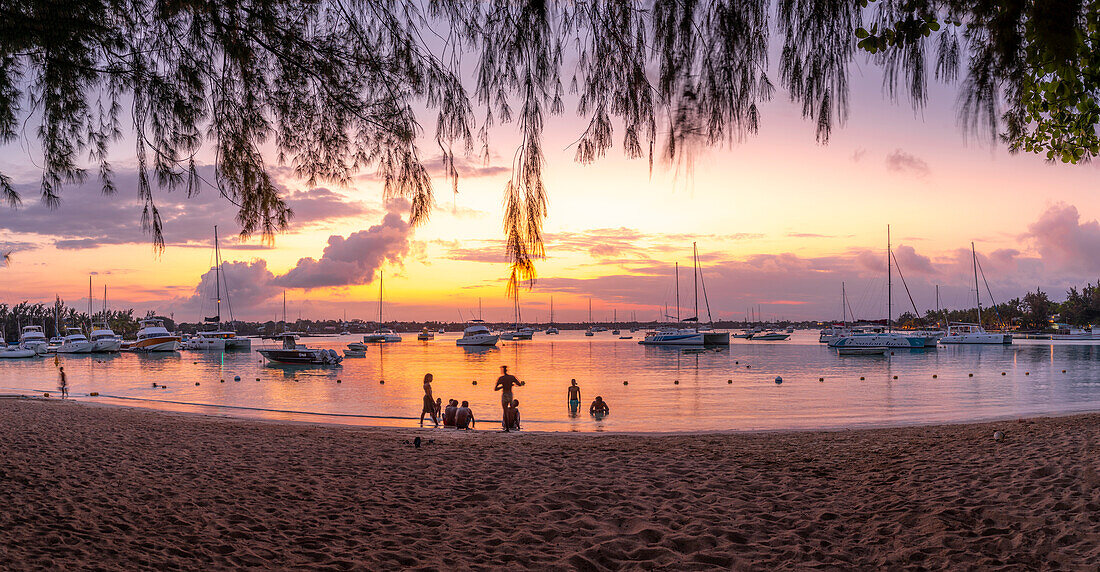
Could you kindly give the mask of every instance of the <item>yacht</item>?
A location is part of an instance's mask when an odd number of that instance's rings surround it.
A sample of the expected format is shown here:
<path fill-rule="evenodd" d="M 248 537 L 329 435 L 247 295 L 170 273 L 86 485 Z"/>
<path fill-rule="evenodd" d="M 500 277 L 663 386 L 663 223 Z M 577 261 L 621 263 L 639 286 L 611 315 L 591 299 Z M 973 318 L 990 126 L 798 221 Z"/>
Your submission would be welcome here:
<path fill-rule="evenodd" d="M 401 337 L 394 330 L 387 328 L 381 328 L 372 333 L 364 335 L 362 339 L 364 343 L 390 343 L 403 341 Z"/>
<path fill-rule="evenodd" d="M 106 321 L 94 323 L 89 337 L 93 345 L 92 352 L 116 352 L 120 351 L 122 343 L 122 338 L 111 330 Z"/>
<path fill-rule="evenodd" d="M 19 346 L 25 349 L 29 349 L 34 350 L 38 353 L 45 353 L 49 344 L 48 340 L 44 334 L 41 326 L 30 325 L 22 328 L 20 336 Z"/>
<path fill-rule="evenodd" d="M 939 343 L 948 345 L 955 344 L 995 345 L 1012 344 L 1012 334 L 996 332 L 988 332 L 978 324 L 958 323 L 950 323 L 948 327 L 948 331 L 946 335 L 939 339 Z"/>
<path fill-rule="evenodd" d="M 65 334 L 62 344 L 56 349 L 56 353 L 92 353 L 95 344 L 88 339 L 79 328 L 73 327 L 66 327 Z"/>
<path fill-rule="evenodd" d="M 251 351 L 251 340 L 237 335 L 236 331 L 224 330 L 214 330 L 212 331 L 201 331 L 196 334 L 196 338 L 207 341 L 217 346 L 217 341 L 221 341 L 222 349 L 227 350 Z"/>
<path fill-rule="evenodd" d="M 0 359 L 23 358 L 35 357 L 38 353 L 34 350 L 17 346 L 8 346 L 1 333 L 0 336 Z"/>
<path fill-rule="evenodd" d="M 550 302 L 550 313 L 549 324 L 545 331 L 545 335 L 559 335 L 559 330 L 553 326 L 553 298 L 551 295 Z"/>
<path fill-rule="evenodd" d="M 136 341 L 130 343 L 127 349 L 140 352 L 172 352 L 178 349 L 181 338 L 173 335 L 166 330 L 162 320 L 155 318 L 147 318 L 139 321 L 139 328 Z"/>
<path fill-rule="evenodd" d="M 972 258 L 973 262 L 978 323 L 974 324 L 964 323 L 949 323 L 947 333 L 938 342 L 943 344 L 1002 345 L 1012 343 L 1012 334 L 987 332 L 981 325 L 981 307 L 978 274 L 978 262 L 976 256 L 976 250 L 972 241 Z"/>
<path fill-rule="evenodd" d="M 294 365 L 337 365 L 344 359 L 335 350 L 327 349 L 310 348 L 296 344 L 294 335 L 274 336 L 282 340 L 282 347 L 272 348 L 262 348 L 257 351 L 269 361 Z"/>
<path fill-rule="evenodd" d="M 461 346 L 495 346 L 500 337 L 492 334 L 488 328 L 483 324 L 482 320 L 472 320 L 470 325 L 464 329 L 462 337 L 456 340 L 456 345 Z"/>
<path fill-rule="evenodd" d="M 841 337 L 828 343 L 829 347 L 839 348 L 850 347 L 876 347 L 906 349 L 918 349 L 926 347 L 924 337 L 908 335 L 896 332 L 882 332 L 880 333 L 859 333 Z"/>
<path fill-rule="evenodd" d="M 782 341 L 787 340 L 790 336 L 790 334 L 782 333 L 775 331 L 769 331 L 753 335 L 750 339 L 754 341 Z"/>
<path fill-rule="evenodd" d="M 1071 327 L 1065 324 L 1055 324 L 1056 332 L 1050 336 L 1052 340 L 1089 340 L 1093 339 L 1093 332 L 1097 330 L 1090 331 L 1080 328 Z"/>
<path fill-rule="evenodd" d="M 180 342 L 179 346 L 182 350 L 205 351 L 224 351 L 226 348 L 224 340 L 216 337 L 204 337 L 197 334 L 190 336 L 185 336 Z"/>
<path fill-rule="evenodd" d="M 559 330 L 555 327 L 551 326 L 545 330 L 545 334 L 548 335 L 556 335 L 560 334 Z"/>

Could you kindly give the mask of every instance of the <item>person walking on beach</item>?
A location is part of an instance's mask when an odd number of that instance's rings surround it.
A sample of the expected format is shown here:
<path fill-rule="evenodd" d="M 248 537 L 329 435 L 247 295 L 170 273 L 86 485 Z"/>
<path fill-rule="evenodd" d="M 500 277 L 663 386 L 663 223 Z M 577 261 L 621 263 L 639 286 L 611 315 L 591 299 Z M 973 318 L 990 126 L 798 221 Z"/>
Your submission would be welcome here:
<path fill-rule="evenodd" d="M 475 422 L 474 415 L 471 409 L 470 409 L 468 401 L 463 401 L 461 405 L 456 412 L 455 427 L 461 430 L 466 430 L 474 428 Z"/>
<path fill-rule="evenodd" d="M 430 373 L 426 373 L 424 379 L 423 386 L 424 390 L 423 407 L 420 419 L 420 425 L 423 426 L 425 413 L 430 415 L 433 422 L 437 427 L 439 423 L 437 415 L 436 403 L 432 393 L 431 383 L 434 376 Z"/>
<path fill-rule="evenodd" d="M 59 383 L 58 388 L 62 398 L 68 397 L 68 385 L 66 375 L 62 365 L 59 369 Z"/>
<path fill-rule="evenodd" d="M 513 395 L 512 390 L 513 386 L 522 386 L 526 384 L 509 373 L 506 365 L 502 365 L 501 370 L 502 374 L 498 379 L 495 386 L 494 391 L 502 391 L 501 403 L 503 412 L 506 414 L 513 400 Z"/>
<path fill-rule="evenodd" d="M 574 413 L 578 411 L 581 403 L 581 393 L 578 385 L 576 379 L 571 379 L 571 384 L 568 388 L 568 395 L 567 399 L 570 412 Z"/>

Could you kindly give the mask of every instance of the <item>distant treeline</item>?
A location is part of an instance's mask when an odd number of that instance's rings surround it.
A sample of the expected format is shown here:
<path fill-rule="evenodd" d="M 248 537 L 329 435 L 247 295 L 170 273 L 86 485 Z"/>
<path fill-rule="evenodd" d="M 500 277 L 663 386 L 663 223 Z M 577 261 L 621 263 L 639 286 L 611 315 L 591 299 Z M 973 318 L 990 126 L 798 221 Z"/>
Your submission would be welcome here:
<path fill-rule="evenodd" d="M 1075 287 L 1067 291 L 1066 300 L 1060 303 L 1052 301 L 1047 294 L 1039 289 L 995 306 L 982 308 L 981 317 L 982 325 L 988 328 L 1006 328 L 1026 330 L 1046 330 L 1052 328 L 1052 321 L 1078 326 L 1100 323 L 1100 280 L 1096 285 L 1088 284 L 1080 291 Z M 918 318 L 912 311 L 901 314 L 897 320 L 897 326 L 917 328 L 942 325 L 944 321 L 978 323 L 977 308 L 963 310 L 927 311 L 923 318 Z"/>
<path fill-rule="evenodd" d="M 106 321 L 112 330 L 129 338 L 135 337 L 139 325 L 133 309 L 100 311 L 91 316 L 85 311 L 67 305 L 58 296 L 53 304 L 21 302 L 12 306 L 0 302 L 0 334 L 10 343 L 18 342 L 22 326 L 35 325 L 43 327 L 45 335 L 50 338 L 63 334 L 65 327 L 76 327 L 87 333 L 93 322 Z M 166 319 L 166 325 L 171 329 L 175 326 Z"/>

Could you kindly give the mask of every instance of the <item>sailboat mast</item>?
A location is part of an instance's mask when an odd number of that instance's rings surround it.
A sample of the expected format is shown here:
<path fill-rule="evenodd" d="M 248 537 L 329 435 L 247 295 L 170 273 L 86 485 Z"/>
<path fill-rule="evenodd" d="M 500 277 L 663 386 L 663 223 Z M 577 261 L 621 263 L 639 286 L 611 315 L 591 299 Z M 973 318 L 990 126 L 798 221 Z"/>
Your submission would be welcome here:
<path fill-rule="evenodd" d="M 676 286 L 675 284 L 676 293 L 677 319 L 677 323 L 681 322 L 680 309 L 679 284 L 678 277 L 678 261 L 675 264 L 675 278 Z"/>
<path fill-rule="evenodd" d="M 972 259 L 974 272 L 975 288 L 975 293 L 976 297 L 978 325 L 981 326 L 982 322 L 981 318 L 981 314 L 980 293 L 978 285 L 978 276 L 976 258 L 976 251 L 974 243 L 972 241 Z"/>
<path fill-rule="evenodd" d="M 589 301 L 588 308 L 588 323 L 592 323 L 592 300 L 590 296 L 588 303 Z"/>
<path fill-rule="evenodd" d="M 887 250 L 888 270 L 888 310 L 887 331 L 892 331 L 892 255 L 890 236 L 890 225 L 888 225 L 887 230 L 888 246 Z"/>
<path fill-rule="evenodd" d="M 92 320 L 92 313 L 93 313 L 92 309 L 93 305 L 92 298 L 92 278 L 93 277 L 89 276 L 89 317 L 90 323 Z M 91 322 L 89 325 L 89 333 L 91 330 Z"/>
<path fill-rule="evenodd" d="M 283 296 L 283 313 L 284 333 L 287 324 L 286 301 L 286 293 L 284 289 Z"/>
<path fill-rule="evenodd" d="M 936 310 L 937 316 L 941 314 L 940 300 L 939 287 L 938 283 L 935 287 L 936 305 Z M 946 328 L 946 318 L 944 323 Z"/>
<path fill-rule="evenodd" d="M 220 252 L 218 241 L 217 227 L 215 224 L 214 229 L 215 263 L 216 289 L 216 319 L 220 325 L 221 322 L 220 317 L 220 277 L 221 273 Z"/>
<path fill-rule="evenodd" d="M 695 242 L 693 242 L 693 264 L 694 296 L 693 294 L 694 302 L 694 316 L 696 319 L 696 325 L 698 325 L 698 319 L 699 315 L 698 308 L 698 284 L 699 280 L 697 247 Z"/>
<path fill-rule="evenodd" d="M 846 318 L 847 314 L 846 307 L 846 286 L 844 282 L 842 282 L 842 322 L 845 328 L 847 327 L 847 323 Z"/>
<path fill-rule="evenodd" d="M 380 268 L 379 275 L 379 318 L 378 320 L 380 328 L 383 321 L 383 306 L 382 308 L 383 300 L 383 273 Z"/>

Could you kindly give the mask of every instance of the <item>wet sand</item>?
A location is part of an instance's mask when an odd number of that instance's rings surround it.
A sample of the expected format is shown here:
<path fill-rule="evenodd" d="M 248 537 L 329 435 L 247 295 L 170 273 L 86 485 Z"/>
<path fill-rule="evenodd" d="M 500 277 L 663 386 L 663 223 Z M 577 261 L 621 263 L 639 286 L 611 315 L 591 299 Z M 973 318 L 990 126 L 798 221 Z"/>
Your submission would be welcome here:
<path fill-rule="evenodd" d="M 966 425 L 830 432 L 656 436 L 501 433 L 490 427 L 470 434 L 439 430 L 375 429 L 248 421 L 46 401 L 1 399 L 0 412 L 0 569 L 273 568 L 350 569 L 481 569 L 562 567 L 580 569 L 827 569 L 1050 568 L 1095 570 L 1100 556 L 1100 414 Z M 433 440 L 418 450 L 405 443 L 416 436 Z M 993 442 L 994 430 L 1005 432 L 1004 442 Z"/>

